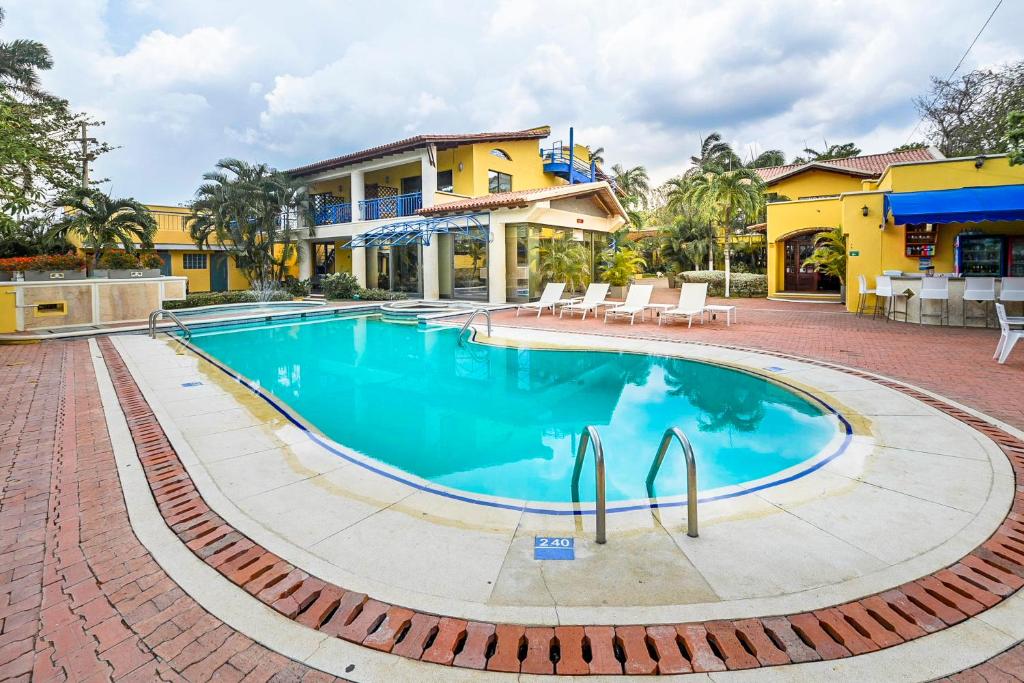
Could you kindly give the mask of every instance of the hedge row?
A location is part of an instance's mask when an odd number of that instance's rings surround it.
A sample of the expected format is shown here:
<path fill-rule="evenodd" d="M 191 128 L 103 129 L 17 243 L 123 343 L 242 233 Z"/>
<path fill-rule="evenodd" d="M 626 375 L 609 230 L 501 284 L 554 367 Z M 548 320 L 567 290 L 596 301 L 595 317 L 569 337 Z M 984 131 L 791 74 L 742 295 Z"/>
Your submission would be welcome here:
<path fill-rule="evenodd" d="M 744 298 L 751 298 L 766 297 L 768 292 L 766 274 L 738 273 L 733 272 L 730 276 L 730 296 Z M 704 271 L 686 271 L 679 273 L 677 277 L 680 282 L 695 283 L 709 283 L 708 296 L 724 296 L 725 278 L 725 271 Z"/>
<path fill-rule="evenodd" d="M 164 308 L 168 310 L 226 304 L 245 303 L 252 303 L 257 301 L 256 294 L 248 290 L 241 290 L 237 291 L 215 292 L 201 292 L 188 294 L 185 300 L 163 302 Z M 293 299 L 285 290 L 272 294 L 270 300 L 275 301 L 288 301 Z"/>

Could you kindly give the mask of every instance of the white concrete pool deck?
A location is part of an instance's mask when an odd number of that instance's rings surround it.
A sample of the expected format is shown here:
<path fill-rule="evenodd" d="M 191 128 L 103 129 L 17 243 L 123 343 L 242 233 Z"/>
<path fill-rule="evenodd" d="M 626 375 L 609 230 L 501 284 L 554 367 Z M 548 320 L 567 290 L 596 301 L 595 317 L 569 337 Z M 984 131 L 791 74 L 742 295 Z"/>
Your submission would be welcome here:
<path fill-rule="evenodd" d="M 273 552 L 325 580 L 405 607 L 467 618 L 520 623 L 650 623 L 741 617 L 815 609 L 890 588 L 952 563 L 985 540 L 1004 518 L 1014 493 L 1011 467 L 996 445 L 966 425 L 896 391 L 844 373 L 778 357 L 692 344 L 496 328 L 495 337 L 516 343 L 602 348 L 711 360 L 771 374 L 829 401 L 855 424 L 854 442 L 843 455 L 802 479 L 735 498 L 700 504 L 701 536 L 686 537 L 684 507 L 608 515 L 608 544 L 599 547 L 593 540 L 593 517 L 556 516 L 479 506 L 439 496 L 384 477 L 330 453 L 249 390 L 194 354 L 176 355 L 169 341 L 130 335 L 113 340 L 207 503 L 238 529 Z M 576 561 L 534 561 L 534 535 L 575 537 Z"/>

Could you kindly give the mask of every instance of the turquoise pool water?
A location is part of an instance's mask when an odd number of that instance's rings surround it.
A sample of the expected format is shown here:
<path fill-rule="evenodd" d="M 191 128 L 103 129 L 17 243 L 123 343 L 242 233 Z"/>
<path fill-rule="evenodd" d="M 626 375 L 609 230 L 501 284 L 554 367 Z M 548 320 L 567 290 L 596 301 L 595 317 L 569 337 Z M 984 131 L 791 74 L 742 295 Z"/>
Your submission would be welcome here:
<path fill-rule="evenodd" d="M 583 425 L 596 424 L 605 446 L 609 502 L 646 498 L 645 479 L 664 429 L 679 425 L 691 440 L 697 459 L 700 491 L 746 482 L 771 475 L 817 455 L 837 433 L 837 418 L 795 392 L 748 374 L 714 365 L 678 359 L 613 352 L 538 350 L 488 346 L 472 343 L 459 347 L 455 328 L 423 329 L 362 317 L 311 322 L 265 323 L 198 330 L 191 343 L 214 359 L 259 384 L 339 444 L 421 478 L 467 492 L 542 502 L 570 502 L 571 477 L 578 436 Z M 656 481 L 658 498 L 685 493 L 685 472 L 675 444 Z M 583 501 L 594 500 L 593 465 L 589 455 L 579 489 Z"/>

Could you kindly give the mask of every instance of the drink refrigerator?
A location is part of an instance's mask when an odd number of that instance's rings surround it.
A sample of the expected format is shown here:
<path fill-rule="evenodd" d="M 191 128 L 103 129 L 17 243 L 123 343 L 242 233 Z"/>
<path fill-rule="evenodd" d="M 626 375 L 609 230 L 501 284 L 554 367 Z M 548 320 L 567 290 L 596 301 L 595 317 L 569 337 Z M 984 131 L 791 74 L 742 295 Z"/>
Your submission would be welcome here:
<path fill-rule="evenodd" d="M 1024 277 L 1024 237 L 1011 237 L 1008 241 L 1007 276 L 1014 277 Z"/>
<path fill-rule="evenodd" d="M 1007 241 L 1005 237 L 980 234 L 961 234 L 956 239 L 955 247 L 956 261 L 956 273 L 962 276 L 1001 277 L 1005 275 L 1004 268 L 1006 261 L 1006 253 Z"/>

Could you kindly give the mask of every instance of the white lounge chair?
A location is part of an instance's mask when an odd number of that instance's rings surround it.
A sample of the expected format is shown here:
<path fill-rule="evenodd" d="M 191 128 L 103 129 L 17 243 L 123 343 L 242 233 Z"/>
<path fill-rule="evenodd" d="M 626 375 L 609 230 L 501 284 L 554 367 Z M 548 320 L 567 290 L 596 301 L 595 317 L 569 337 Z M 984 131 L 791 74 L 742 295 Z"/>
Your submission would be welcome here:
<path fill-rule="evenodd" d="M 566 283 L 548 283 L 542 293 L 540 299 L 536 302 L 525 303 L 518 305 L 517 310 L 516 317 L 518 317 L 521 310 L 525 309 L 531 311 L 536 310 L 538 319 L 544 309 L 550 309 L 553 314 L 555 308 L 560 302 Z"/>
<path fill-rule="evenodd" d="M 625 300 L 622 304 L 606 310 L 604 319 L 606 323 L 609 318 L 628 317 L 630 320 L 630 324 L 634 324 L 637 313 L 644 321 L 644 314 L 649 304 L 653 289 L 653 285 L 632 285 L 629 289 Z"/>
<path fill-rule="evenodd" d="M 567 303 L 560 308 L 559 317 L 561 318 L 566 311 L 572 314 L 576 312 L 582 312 L 582 320 L 585 320 L 587 313 L 592 312 L 596 314 L 598 308 L 607 304 L 606 299 L 610 286 L 608 283 L 591 283 L 588 287 L 582 300 L 578 300 L 574 302 Z"/>
<path fill-rule="evenodd" d="M 1011 318 L 1006 315 L 1005 306 L 1001 303 L 997 303 L 995 306 L 1000 327 L 1001 335 L 994 354 L 993 358 L 998 360 L 999 364 L 1004 364 L 1015 345 L 1020 339 L 1024 338 L 1024 330 L 1014 330 L 1009 326 L 1024 324 L 1024 318 L 1015 317 Z"/>
<path fill-rule="evenodd" d="M 663 311 L 659 318 L 659 326 L 664 322 L 670 322 L 676 318 L 685 318 L 688 322 L 688 327 L 692 327 L 692 321 L 695 316 L 699 316 L 702 325 L 704 321 L 704 308 L 706 301 L 708 283 L 682 283 L 679 301 L 675 308 Z"/>

